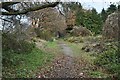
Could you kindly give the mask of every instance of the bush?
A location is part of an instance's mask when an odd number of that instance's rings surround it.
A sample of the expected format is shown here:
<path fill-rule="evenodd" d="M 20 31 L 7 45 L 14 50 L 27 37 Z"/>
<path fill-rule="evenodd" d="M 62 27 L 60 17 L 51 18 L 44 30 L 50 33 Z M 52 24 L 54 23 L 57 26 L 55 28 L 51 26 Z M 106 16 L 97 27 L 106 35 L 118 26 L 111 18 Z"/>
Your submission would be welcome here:
<path fill-rule="evenodd" d="M 18 40 L 15 35 L 11 34 L 2 34 L 2 44 L 3 52 L 6 51 L 11 51 L 17 53 L 22 53 L 31 52 L 32 48 L 36 47 L 35 46 L 35 44 L 34 43 L 23 40 Z"/>
<path fill-rule="evenodd" d="M 53 59 L 54 55 L 54 54 L 47 53 L 37 48 L 34 48 L 31 53 L 27 54 L 18 54 L 14 53 L 10 56 L 12 56 L 10 59 L 12 62 L 13 63 L 6 66 L 3 66 L 2 69 L 2 76 L 5 78 L 34 78 L 36 77 L 36 73 L 40 71 L 39 68 L 41 67 L 43 67 L 41 66 L 46 67 L 42 65 L 44 65 L 48 63 Z"/>
<path fill-rule="evenodd" d="M 67 38 L 64 40 L 72 43 L 83 43 L 84 41 L 83 42 L 83 37 L 68 37 L 70 38 Z"/>
<path fill-rule="evenodd" d="M 104 68 L 109 72 L 117 76 L 118 76 L 118 72 L 120 72 L 120 63 L 118 61 L 118 54 L 117 49 L 113 48 L 110 48 L 102 54 L 98 55 L 98 56 L 94 62 L 97 66 L 100 66 Z"/>
<path fill-rule="evenodd" d="M 14 60 L 12 59 L 14 56 L 14 54 L 23 54 L 30 53 L 35 46 L 35 44 L 34 43 L 23 40 L 18 40 L 14 34 L 2 34 L 2 57 L 3 61 L 2 59 L 3 65 L 4 66 L 6 66 L 13 63 Z"/>
<path fill-rule="evenodd" d="M 49 40 L 48 41 L 52 39 L 53 35 L 49 30 L 40 30 L 38 27 L 37 29 L 36 27 L 35 32 L 37 36 L 38 37 L 45 40 Z"/>

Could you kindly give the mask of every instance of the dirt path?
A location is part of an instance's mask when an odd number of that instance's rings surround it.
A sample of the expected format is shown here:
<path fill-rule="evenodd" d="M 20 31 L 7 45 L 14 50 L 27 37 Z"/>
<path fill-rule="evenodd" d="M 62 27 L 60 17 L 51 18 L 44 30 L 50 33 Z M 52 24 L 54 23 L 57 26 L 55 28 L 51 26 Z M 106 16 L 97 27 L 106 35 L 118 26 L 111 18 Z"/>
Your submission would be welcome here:
<path fill-rule="evenodd" d="M 86 73 L 85 75 L 83 71 L 82 73 L 82 68 L 80 67 L 82 67 L 81 63 L 79 63 L 73 55 L 73 51 L 69 48 L 71 47 L 69 47 L 64 43 L 61 42 L 57 44 L 60 46 L 60 47 L 63 53 L 63 54 L 54 60 L 53 64 L 50 69 L 49 72 L 47 72 L 43 74 L 42 75 L 45 75 L 42 77 L 53 78 L 74 78 L 85 77 Z M 37 77 L 41 77 L 41 75 L 40 73 L 40 76 Z"/>
<path fill-rule="evenodd" d="M 65 56 L 69 56 L 73 57 L 73 51 L 64 43 L 59 43 L 60 47 L 62 48 L 63 54 L 67 55 Z"/>
<path fill-rule="evenodd" d="M 66 77 L 64 78 L 69 77 L 74 77 L 75 76 L 75 72 L 74 75 L 72 70 L 74 69 L 74 65 L 73 67 L 74 63 L 74 61 L 72 57 L 73 57 L 73 53 L 71 49 L 65 44 L 63 43 L 59 43 L 60 48 L 61 47 L 63 54 L 62 59 L 59 59 L 59 61 L 57 61 L 57 65 L 60 65 L 55 67 L 56 69 L 57 70 L 53 72 L 55 72 L 56 75 L 57 73 L 56 77 L 61 77 L 63 78 Z M 61 66 L 61 67 L 60 68 L 60 66 Z"/>

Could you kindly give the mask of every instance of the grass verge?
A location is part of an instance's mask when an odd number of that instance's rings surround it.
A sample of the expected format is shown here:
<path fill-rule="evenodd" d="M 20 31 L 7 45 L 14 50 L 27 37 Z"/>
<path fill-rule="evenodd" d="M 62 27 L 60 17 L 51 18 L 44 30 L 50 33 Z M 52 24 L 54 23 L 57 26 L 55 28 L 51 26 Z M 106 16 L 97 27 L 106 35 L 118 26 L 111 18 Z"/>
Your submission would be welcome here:
<path fill-rule="evenodd" d="M 35 77 L 35 73 L 41 65 L 42 66 L 43 66 L 48 63 L 53 59 L 54 55 L 54 54 L 44 52 L 41 50 L 37 48 L 34 48 L 31 53 L 25 54 L 19 54 L 13 53 L 12 56 L 13 54 L 12 61 L 13 59 L 13 64 L 10 65 L 6 67 L 3 66 L 3 77 L 10 78 L 30 78 Z"/>

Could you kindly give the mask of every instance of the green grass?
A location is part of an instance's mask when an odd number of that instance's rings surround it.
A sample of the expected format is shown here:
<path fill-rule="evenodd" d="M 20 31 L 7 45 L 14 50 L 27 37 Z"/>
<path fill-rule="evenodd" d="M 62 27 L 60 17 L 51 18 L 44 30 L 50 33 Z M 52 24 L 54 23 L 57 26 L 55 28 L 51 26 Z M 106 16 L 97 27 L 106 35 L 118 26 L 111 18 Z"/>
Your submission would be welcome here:
<path fill-rule="evenodd" d="M 50 42 L 47 42 L 46 46 L 49 48 L 54 48 L 54 49 L 58 48 L 58 44 L 54 41 L 52 42 L 48 41 Z"/>
<path fill-rule="evenodd" d="M 12 54 L 15 56 L 11 59 L 13 59 L 13 63 L 15 63 L 7 67 L 3 67 L 3 77 L 8 77 L 13 78 L 11 77 L 16 78 L 25 78 L 29 77 L 28 78 L 32 77 L 36 77 L 35 76 L 36 71 L 38 71 L 39 67 L 43 66 L 48 63 L 53 59 L 54 55 L 55 54 L 47 53 L 46 53 L 40 50 L 41 49 L 34 48 L 32 52 L 27 54 L 14 54 L 16 53 Z"/>
<path fill-rule="evenodd" d="M 84 43 L 76 43 L 78 44 L 74 43 L 71 43 L 67 42 L 67 43 L 72 50 L 74 55 L 74 56 L 82 58 L 85 60 L 86 60 L 92 63 L 94 58 L 96 57 L 90 56 L 92 53 L 93 52 L 86 52 L 80 49 L 83 47 Z"/>
<path fill-rule="evenodd" d="M 54 42 L 47 42 L 46 45 L 46 50 L 45 51 L 49 53 L 50 52 L 54 54 L 54 55 L 58 55 L 61 54 L 61 49 L 58 44 L 57 41 L 52 41 Z"/>
<path fill-rule="evenodd" d="M 90 71 L 89 73 L 90 77 L 95 78 L 107 78 L 108 76 L 108 75 L 99 71 Z"/>

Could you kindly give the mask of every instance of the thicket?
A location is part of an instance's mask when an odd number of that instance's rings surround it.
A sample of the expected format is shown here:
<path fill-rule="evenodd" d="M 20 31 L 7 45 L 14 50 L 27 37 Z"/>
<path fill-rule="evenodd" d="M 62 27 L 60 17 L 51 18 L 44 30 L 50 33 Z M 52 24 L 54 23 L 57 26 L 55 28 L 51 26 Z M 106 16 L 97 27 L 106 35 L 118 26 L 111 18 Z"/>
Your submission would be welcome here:
<path fill-rule="evenodd" d="M 25 40 L 18 40 L 16 35 L 14 34 L 9 34 L 11 33 L 7 34 L 3 33 L 2 36 L 2 57 L 3 61 L 2 59 L 3 66 L 6 66 L 10 64 L 14 63 L 14 60 L 11 59 L 15 56 L 12 54 L 26 54 L 30 53 L 35 46 L 36 45 L 32 42 L 29 42 Z"/>
<path fill-rule="evenodd" d="M 37 36 L 38 37 L 45 40 L 50 41 L 52 38 L 53 34 L 48 30 L 40 30 L 38 27 L 37 29 L 36 27 L 35 32 Z"/>
<path fill-rule="evenodd" d="M 111 74 L 115 77 L 119 77 L 120 69 L 119 57 L 118 54 L 119 56 L 118 47 L 116 46 L 111 45 L 113 46 L 109 47 L 108 46 L 108 50 L 104 52 L 103 53 L 98 55 L 94 62 L 95 64 L 96 65 L 105 69 L 106 69 L 106 71 L 110 74 Z"/>
<path fill-rule="evenodd" d="M 94 60 L 95 65 L 102 67 L 107 70 L 107 72 L 111 74 L 115 77 L 119 77 L 120 72 L 120 68 L 119 55 L 120 51 L 118 45 L 119 47 L 120 44 L 119 43 L 115 44 L 117 45 L 116 47 L 114 44 L 110 46 L 109 45 L 107 51 L 103 52 L 103 53 L 98 55 L 95 61 Z M 104 23 L 107 18 L 107 16 L 111 14 L 112 13 L 117 11 L 117 6 L 113 4 L 111 4 L 107 9 L 107 10 L 102 9 L 101 15 L 103 23 Z M 111 45 L 111 42 L 110 43 Z"/>

